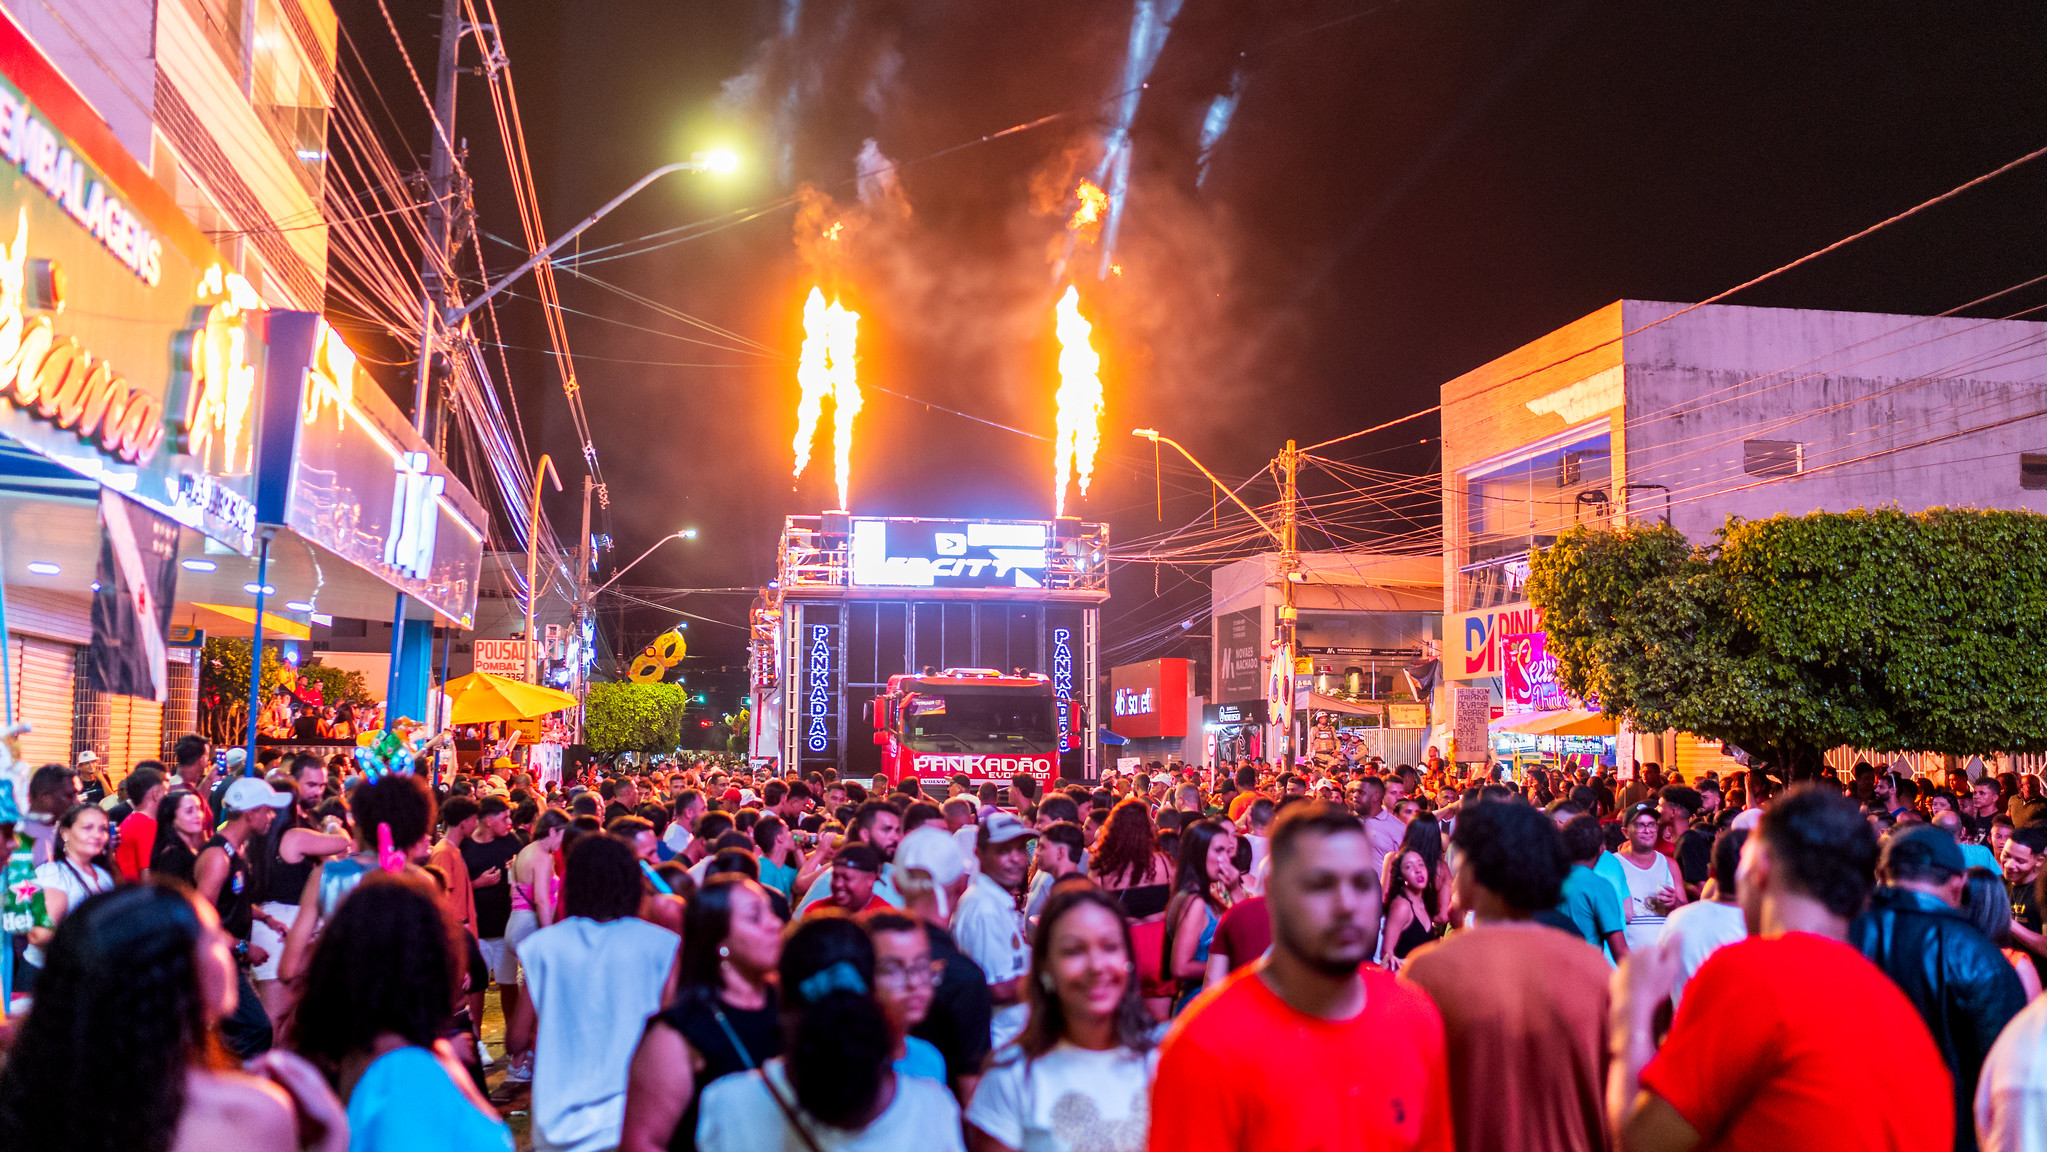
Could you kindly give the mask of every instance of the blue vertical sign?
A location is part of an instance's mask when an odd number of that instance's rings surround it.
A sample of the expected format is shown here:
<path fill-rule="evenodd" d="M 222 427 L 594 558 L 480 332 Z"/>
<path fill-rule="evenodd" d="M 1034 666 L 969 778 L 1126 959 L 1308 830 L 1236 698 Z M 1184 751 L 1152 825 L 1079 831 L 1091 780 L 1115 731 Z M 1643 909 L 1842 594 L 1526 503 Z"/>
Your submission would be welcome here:
<path fill-rule="evenodd" d="M 1081 747 L 1073 725 L 1073 663 L 1070 645 L 1070 629 L 1058 628 L 1053 630 L 1052 676 L 1056 699 L 1061 753 Z"/>
<path fill-rule="evenodd" d="M 828 758 L 833 746 L 836 691 L 833 640 L 834 624 L 811 624 L 806 627 L 805 665 L 806 669 L 803 748 L 807 757 Z"/>

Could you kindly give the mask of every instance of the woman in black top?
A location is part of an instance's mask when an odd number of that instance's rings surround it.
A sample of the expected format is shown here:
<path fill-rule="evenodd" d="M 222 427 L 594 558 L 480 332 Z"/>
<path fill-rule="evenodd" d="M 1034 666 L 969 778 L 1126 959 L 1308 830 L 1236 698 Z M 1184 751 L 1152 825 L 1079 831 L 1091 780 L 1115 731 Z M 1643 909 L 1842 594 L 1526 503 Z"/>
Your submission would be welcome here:
<path fill-rule="evenodd" d="M 711 875 L 685 911 L 680 976 L 676 1001 L 650 1020 L 630 1067 L 620 1152 L 687 1152 L 695 1147 L 698 1102 L 705 1085 L 722 1076 L 748 1071 L 783 1051 L 777 1000 L 767 981 L 780 958 L 782 924 L 761 884 L 737 872 Z"/>
<path fill-rule="evenodd" d="M 174 789 L 160 802 L 156 814 L 157 827 L 149 872 L 154 877 L 174 876 L 190 885 L 195 883 L 196 860 L 205 840 L 205 806 L 198 794 L 188 789 Z"/>

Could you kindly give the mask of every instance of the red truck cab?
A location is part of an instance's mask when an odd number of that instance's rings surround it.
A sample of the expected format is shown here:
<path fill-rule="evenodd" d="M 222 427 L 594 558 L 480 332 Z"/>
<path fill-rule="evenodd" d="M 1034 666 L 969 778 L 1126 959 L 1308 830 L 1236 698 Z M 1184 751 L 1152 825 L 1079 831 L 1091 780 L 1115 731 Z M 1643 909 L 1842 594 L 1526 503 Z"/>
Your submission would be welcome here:
<path fill-rule="evenodd" d="M 976 786 L 987 781 L 1006 786 L 1015 774 L 1035 777 L 1043 790 L 1058 778 L 1061 735 L 1058 704 L 1050 678 L 1041 674 L 1007 674 L 993 669 L 949 668 L 942 672 L 891 676 L 885 693 L 875 699 L 870 709 L 875 743 L 883 749 L 883 770 L 892 784 L 909 777 L 940 791 L 953 776 L 964 773 Z"/>

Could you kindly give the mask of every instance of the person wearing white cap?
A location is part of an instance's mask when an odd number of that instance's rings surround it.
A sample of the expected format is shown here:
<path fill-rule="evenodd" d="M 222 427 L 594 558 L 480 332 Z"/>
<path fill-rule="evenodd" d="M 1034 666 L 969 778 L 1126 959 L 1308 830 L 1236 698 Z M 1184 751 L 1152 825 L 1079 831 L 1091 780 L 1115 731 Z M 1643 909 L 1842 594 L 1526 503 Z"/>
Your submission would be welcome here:
<path fill-rule="evenodd" d="M 1028 846 L 1036 834 L 1013 815 L 998 811 L 982 823 L 978 838 L 978 869 L 952 920 L 952 933 L 961 950 L 982 968 L 995 1008 L 989 1040 L 997 1050 L 1021 1033 L 1030 1013 L 1021 984 L 1030 968 L 1030 949 L 1018 900 L 1029 861 Z"/>
<path fill-rule="evenodd" d="M 241 997 L 236 1011 L 221 1023 L 222 1036 L 230 1050 L 245 1059 L 270 1048 L 272 1037 L 271 1023 L 252 980 L 252 966 L 268 958 L 268 952 L 250 943 L 254 919 L 261 916 L 281 937 L 288 927 L 257 908 L 257 893 L 252 890 L 248 848 L 252 842 L 260 846 L 279 810 L 291 804 L 291 795 L 279 792 L 260 779 L 243 777 L 232 780 L 222 794 L 221 805 L 226 818 L 219 831 L 202 846 L 195 867 L 195 885 L 201 897 L 214 905 L 224 928 L 234 937 Z"/>
<path fill-rule="evenodd" d="M 905 835 L 896 850 L 896 880 L 906 910 L 923 921 L 933 958 L 944 965 L 926 1018 L 912 1029 L 912 1034 L 937 1046 L 945 1061 L 948 1081 L 962 1104 L 971 1099 L 989 1051 L 993 1007 L 989 987 L 979 966 L 961 950 L 945 926 L 971 878 L 951 836 L 936 823 L 928 823 Z"/>

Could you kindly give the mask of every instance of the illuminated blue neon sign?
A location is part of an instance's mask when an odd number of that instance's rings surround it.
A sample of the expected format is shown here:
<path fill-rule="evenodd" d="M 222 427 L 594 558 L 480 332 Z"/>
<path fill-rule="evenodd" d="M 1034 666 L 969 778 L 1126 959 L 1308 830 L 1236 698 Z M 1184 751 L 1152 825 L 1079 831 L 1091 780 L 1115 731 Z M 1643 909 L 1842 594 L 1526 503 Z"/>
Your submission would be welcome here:
<path fill-rule="evenodd" d="M 1061 752 L 1080 746 L 1072 724 L 1073 668 L 1069 629 L 1060 628 L 1053 630 L 1053 682 L 1058 703 L 1057 708 Z"/>
<path fill-rule="evenodd" d="M 832 625 L 811 625 L 808 658 L 805 747 L 811 754 L 823 754 L 828 751 L 831 740 L 829 721 L 833 696 L 831 636 Z"/>

